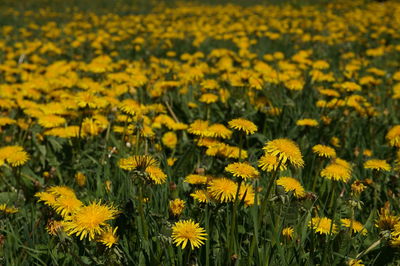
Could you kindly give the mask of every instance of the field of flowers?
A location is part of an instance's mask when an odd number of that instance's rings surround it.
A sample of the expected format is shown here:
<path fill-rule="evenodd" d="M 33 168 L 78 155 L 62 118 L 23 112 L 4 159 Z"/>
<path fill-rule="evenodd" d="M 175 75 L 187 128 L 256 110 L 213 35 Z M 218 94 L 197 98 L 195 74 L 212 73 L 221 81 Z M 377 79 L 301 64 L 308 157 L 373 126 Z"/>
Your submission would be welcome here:
<path fill-rule="evenodd" d="M 26 1 L 4 1 L 0 13 L 0 265 L 400 265 L 400 2 L 332 1 L 320 3 L 252 5 L 226 4 L 216 5 L 152 2 L 152 6 L 130 5 L 121 0 L 103 7 L 100 0 L 95 8 L 84 8 L 73 0 L 68 8 L 60 8 L 68 1 Z"/>

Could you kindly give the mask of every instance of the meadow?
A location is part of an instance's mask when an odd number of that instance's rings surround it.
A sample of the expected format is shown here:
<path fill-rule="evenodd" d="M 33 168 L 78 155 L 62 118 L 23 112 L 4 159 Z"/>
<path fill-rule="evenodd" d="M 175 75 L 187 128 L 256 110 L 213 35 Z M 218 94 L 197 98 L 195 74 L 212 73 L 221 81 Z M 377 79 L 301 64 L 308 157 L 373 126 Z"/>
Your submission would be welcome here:
<path fill-rule="evenodd" d="M 220 2 L 118 1 L 5 0 L 0 3 L 0 265 L 374 265 L 400 265 L 400 8 L 398 1 L 273 1 L 268 3 L 253 1 Z"/>

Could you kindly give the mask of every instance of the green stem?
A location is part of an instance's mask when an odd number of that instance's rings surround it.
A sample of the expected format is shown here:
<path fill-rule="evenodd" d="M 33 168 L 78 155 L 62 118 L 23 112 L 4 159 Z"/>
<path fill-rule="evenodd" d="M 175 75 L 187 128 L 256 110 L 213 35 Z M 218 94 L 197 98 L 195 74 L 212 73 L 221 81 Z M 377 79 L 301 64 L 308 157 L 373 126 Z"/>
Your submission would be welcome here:
<path fill-rule="evenodd" d="M 144 215 L 143 198 L 143 186 L 142 182 L 140 182 L 139 187 L 139 206 L 138 206 L 141 222 L 142 231 L 144 235 L 145 240 L 148 240 L 148 235 L 147 226 Z"/>

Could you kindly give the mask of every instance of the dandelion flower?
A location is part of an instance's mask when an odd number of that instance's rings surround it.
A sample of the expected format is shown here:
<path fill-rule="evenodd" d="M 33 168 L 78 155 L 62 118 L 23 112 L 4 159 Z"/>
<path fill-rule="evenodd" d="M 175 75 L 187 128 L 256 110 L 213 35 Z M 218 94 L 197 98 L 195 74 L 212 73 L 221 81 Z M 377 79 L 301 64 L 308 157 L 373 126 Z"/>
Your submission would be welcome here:
<path fill-rule="evenodd" d="M 196 200 L 202 203 L 205 203 L 209 201 L 209 199 L 208 192 L 205 190 L 197 190 L 189 195 L 191 196 L 191 197 Z"/>
<path fill-rule="evenodd" d="M 188 133 L 195 135 L 207 137 L 209 134 L 208 128 L 209 126 L 208 121 L 199 120 L 195 120 L 191 125 L 190 123 L 188 130 L 187 128 Z"/>
<path fill-rule="evenodd" d="M 335 158 L 336 156 L 336 151 L 331 147 L 324 145 L 319 144 L 314 146 L 313 145 L 312 149 L 314 153 L 321 157 L 331 158 Z"/>
<path fill-rule="evenodd" d="M 388 132 L 386 136 L 386 138 L 389 142 L 390 146 L 391 146 L 395 147 L 400 148 L 400 125 L 395 125 L 397 126 L 392 127 Z"/>
<path fill-rule="evenodd" d="M 1 211 L 7 214 L 13 214 L 18 212 L 19 211 L 18 209 L 13 207 L 9 207 L 5 204 L 0 204 L 0 211 Z"/>
<path fill-rule="evenodd" d="M 206 93 L 202 95 L 201 96 L 199 100 L 201 102 L 208 104 L 214 103 L 218 101 L 218 96 L 214 94 L 210 93 Z"/>
<path fill-rule="evenodd" d="M 106 226 L 106 228 L 100 235 L 97 239 L 97 242 L 99 242 L 103 244 L 108 248 L 110 248 L 118 242 L 118 238 L 116 234 L 118 227 L 113 228 L 109 226 Z"/>
<path fill-rule="evenodd" d="M 185 201 L 184 201 L 180 199 L 174 199 L 169 202 L 169 206 L 171 213 L 175 216 L 179 216 L 182 212 L 185 206 Z"/>
<path fill-rule="evenodd" d="M 398 224 L 400 221 L 400 217 L 392 214 L 391 212 L 388 204 L 386 204 L 385 207 L 381 208 L 380 212 L 379 213 L 378 218 L 375 222 L 375 226 L 382 230 L 382 231 L 387 230 L 393 230 L 396 224 Z"/>
<path fill-rule="evenodd" d="M 297 126 L 302 126 L 317 127 L 318 125 L 318 121 L 314 119 L 300 119 L 302 120 L 297 120 L 296 123 Z"/>
<path fill-rule="evenodd" d="M 13 167 L 21 166 L 25 164 L 29 159 L 29 155 L 24 151 L 23 147 L 19 146 L 6 146 L 1 148 L 0 149 L 0 162 L 6 162 L 10 164 Z"/>
<path fill-rule="evenodd" d="M 45 128 L 52 128 L 65 124 L 66 122 L 65 118 L 55 115 L 45 115 L 40 117 L 39 117 L 38 121 L 39 125 L 40 125 Z"/>
<path fill-rule="evenodd" d="M 60 232 L 63 230 L 62 223 L 62 221 L 50 220 L 46 226 L 46 230 L 50 235 L 55 236 Z"/>
<path fill-rule="evenodd" d="M 282 236 L 287 240 L 292 240 L 293 238 L 294 231 L 293 227 L 286 227 L 282 229 Z"/>
<path fill-rule="evenodd" d="M 229 127 L 237 130 L 245 132 L 247 135 L 252 134 L 254 134 L 257 130 L 258 129 L 256 125 L 252 122 L 248 120 L 241 118 L 236 118 L 238 119 L 234 119 L 228 122 Z"/>
<path fill-rule="evenodd" d="M 240 187 L 239 196 L 238 194 L 239 200 L 243 201 L 246 206 L 249 206 L 254 205 L 254 201 L 255 195 L 252 185 L 248 184 L 244 184 Z"/>
<path fill-rule="evenodd" d="M 212 197 L 221 202 L 229 202 L 234 200 L 236 195 L 237 188 L 237 184 L 233 181 L 229 179 L 225 178 L 216 178 L 211 181 L 208 187 L 208 191 Z"/>
<path fill-rule="evenodd" d="M 257 177 L 258 177 L 259 173 L 255 168 L 248 163 L 244 163 L 239 162 L 235 163 L 232 163 L 225 167 L 225 171 L 229 172 L 230 173 L 234 176 L 236 177 L 240 177 L 245 180 L 249 179 L 253 179 Z"/>
<path fill-rule="evenodd" d="M 330 164 L 323 169 L 320 174 L 323 177 L 330 180 L 340 181 L 347 182 L 351 177 L 351 170 L 348 165 L 344 164 L 345 160 L 336 160 L 335 162 Z"/>
<path fill-rule="evenodd" d="M 189 174 L 191 175 L 186 176 L 184 182 L 195 185 L 200 184 L 206 184 L 208 179 L 208 177 L 203 175 L 193 174 Z"/>
<path fill-rule="evenodd" d="M 364 168 L 366 169 L 370 169 L 378 171 L 389 171 L 391 170 L 391 166 L 385 161 L 387 160 L 369 159 L 371 160 L 367 160 L 364 164 Z"/>
<path fill-rule="evenodd" d="M 263 149 L 267 151 L 270 154 L 277 157 L 281 163 L 285 163 L 284 164 L 288 161 L 294 165 L 296 167 L 303 167 L 304 163 L 300 150 L 296 143 L 289 139 L 283 138 L 279 139 L 277 139 L 267 142 L 265 147 Z"/>
<path fill-rule="evenodd" d="M 361 181 L 357 180 L 352 184 L 351 185 L 351 189 L 353 193 L 357 195 L 364 191 L 366 188 L 366 187 Z"/>
<path fill-rule="evenodd" d="M 314 217 L 316 218 L 312 218 L 308 225 L 311 228 L 315 230 L 315 232 L 319 233 L 320 234 L 324 234 L 328 235 L 332 233 L 333 234 L 337 233 L 337 225 L 333 223 L 333 225 L 331 219 L 325 217 L 319 218 L 321 217 Z"/>
<path fill-rule="evenodd" d="M 81 172 L 77 172 L 75 175 L 75 180 L 77 184 L 81 187 L 85 186 L 86 182 L 86 176 Z"/>
<path fill-rule="evenodd" d="M 301 198 L 305 196 L 305 191 L 303 187 L 298 180 L 295 179 L 291 177 L 280 177 L 276 182 L 276 183 L 284 188 L 285 192 L 288 192 L 293 191 L 296 198 Z"/>
<path fill-rule="evenodd" d="M 279 164 L 279 161 L 276 156 L 266 153 L 258 160 L 258 166 L 264 171 L 269 172 L 276 171 L 279 165 L 279 172 L 280 171 L 282 171 L 286 169 L 287 168 L 285 164 L 283 163 Z"/>
<path fill-rule="evenodd" d="M 112 206 L 103 205 L 100 203 L 94 202 L 89 205 L 82 207 L 76 211 L 73 215 L 66 217 L 64 223 L 63 221 L 63 226 L 68 235 L 72 235 L 74 234 L 79 237 L 80 235 L 80 240 L 88 236 L 90 241 L 102 233 L 103 233 L 104 229 L 103 227 L 106 226 L 106 222 L 115 218 L 119 211 Z"/>
<path fill-rule="evenodd" d="M 162 143 L 167 147 L 171 149 L 174 149 L 176 147 L 178 139 L 177 138 L 176 134 L 173 132 L 167 132 L 163 135 L 162 139 Z"/>
<path fill-rule="evenodd" d="M 346 227 L 347 228 L 351 228 L 354 233 L 361 233 L 362 235 L 366 235 L 367 233 L 367 231 L 361 223 L 357 221 L 348 219 L 346 218 L 342 218 L 341 221 L 342 226 Z"/>
<path fill-rule="evenodd" d="M 348 266 L 364 266 L 364 263 L 363 265 L 362 260 L 354 259 L 350 259 L 347 263 Z"/>
<path fill-rule="evenodd" d="M 152 156 L 148 155 L 135 155 L 127 158 L 123 158 L 119 160 L 118 165 L 121 169 L 128 170 L 134 170 L 145 171 L 147 167 L 152 166 L 157 166 L 158 164 L 157 160 L 155 160 Z"/>
<path fill-rule="evenodd" d="M 225 125 L 219 124 L 212 124 L 208 129 L 208 130 L 210 137 L 220 138 L 224 139 L 228 139 L 231 138 L 232 133 L 233 132 L 224 126 Z"/>
<path fill-rule="evenodd" d="M 151 180 L 156 184 L 161 184 L 165 183 L 167 176 L 159 167 L 153 166 L 148 166 L 145 171 L 148 175 L 150 179 Z"/>
<path fill-rule="evenodd" d="M 182 220 L 184 221 L 179 221 L 175 223 L 175 224 L 172 228 L 172 236 L 173 242 L 177 246 L 182 245 L 182 250 L 186 247 L 189 241 L 192 251 L 195 247 L 197 248 L 204 244 L 204 240 L 207 240 L 205 236 L 206 236 L 205 230 L 192 220 Z"/>

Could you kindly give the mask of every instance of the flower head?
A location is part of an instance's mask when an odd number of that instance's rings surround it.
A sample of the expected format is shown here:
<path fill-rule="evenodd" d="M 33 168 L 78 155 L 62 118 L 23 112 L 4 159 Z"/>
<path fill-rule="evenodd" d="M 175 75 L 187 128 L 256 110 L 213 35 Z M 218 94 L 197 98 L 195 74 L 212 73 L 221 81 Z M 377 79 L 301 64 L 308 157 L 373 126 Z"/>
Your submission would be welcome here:
<path fill-rule="evenodd" d="M 321 171 L 321 176 L 327 179 L 346 182 L 351 178 L 351 170 L 350 166 L 346 161 L 339 159 L 340 160 L 335 160 L 335 162 L 330 164 Z"/>
<path fill-rule="evenodd" d="M 269 172 L 276 171 L 279 165 L 279 166 L 279 171 L 282 171 L 286 169 L 286 164 L 282 163 L 280 165 L 279 164 L 279 160 L 278 160 L 277 156 L 272 155 L 268 153 L 265 153 L 258 161 L 258 167 L 259 167 L 264 171 Z"/>
<path fill-rule="evenodd" d="M 247 135 L 252 134 L 254 134 L 257 130 L 258 129 L 256 125 L 252 122 L 248 120 L 241 118 L 236 118 L 238 119 L 234 119 L 228 122 L 229 127 L 237 130 L 245 132 Z"/>
<path fill-rule="evenodd" d="M 308 119 L 310 118 L 306 119 L 297 120 L 296 123 L 297 126 L 302 126 L 317 127 L 318 125 L 318 121 L 314 119 Z"/>
<path fill-rule="evenodd" d="M 106 229 L 101 233 L 97 239 L 97 242 L 99 242 L 103 244 L 108 248 L 110 248 L 118 242 L 118 238 L 116 234 L 118 227 L 113 228 L 109 226 L 106 226 Z"/>
<path fill-rule="evenodd" d="M 362 235 L 366 235 L 367 233 L 367 231 L 361 223 L 357 221 L 345 218 L 344 217 L 341 221 L 342 226 L 349 228 L 355 233 L 361 233 Z"/>
<path fill-rule="evenodd" d="M 101 203 L 94 202 L 89 205 L 80 208 L 71 215 L 66 217 L 64 223 L 63 221 L 63 226 L 68 235 L 72 235 L 74 234 L 79 237 L 80 235 L 80 240 L 88 236 L 90 241 L 103 232 L 107 221 L 115 218 L 119 211 L 112 206 L 102 205 Z"/>
<path fill-rule="evenodd" d="M 182 250 L 186 247 L 189 241 L 192 251 L 195 247 L 197 248 L 204 244 L 204 240 L 207 240 L 205 230 L 197 223 L 191 220 L 182 220 L 184 221 L 179 221 L 175 223 L 175 224 L 172 228 L 172 235 L 173 243 L 178 246 L 182 245 Z"/>
<path fill-rule="evenodd" d="M 325 217 L 319 218 L 321 217 L 314 217 L 316 218 L 312 218 L 308 225 L 311 228 L 315 230 L 315 232 L 319 233 L 320 234 L 327 234 L 325 235 L 333 234 L 337 233 L 337 225 L 333 223 L 331 219 Z"/>
<path fill-rule="evenodd" d="M 237 163 L 232 163 L 225 167 L 225 171 L 226 171 L 232 174 L 232 175 L 236 177 L 240 177 L 243 179 L 253 179 L 257 177 L 258 177 L 259 173 L 254 167 L 249 164 L 245 162 L 244 163 L 240 162 L 235 162 Z"/>
<path fill-rule="evenodd" d="M 293 238 L 294 231 L 293 227 L 286 227 L 282 229 L 282 236 L 287 240 L 292 240 Z"/>
<path fill-rule="evenodd" d="M 210 183 L 208 187 L 208 191 L 213 198 L 221 202 L 229 202 L 234 200 L 236 195 L 237 188 L 237 184 L 233 181 L 229 179 L 225 178 L 214 178 Z"/>
<path fill-rule="evenodd" d="M 267 142 L 265 147 L 263 149 L 267 151 L 270 154 L 277 157 L 281 163 L 285 163 L 284 164 L 288 161 L 294 165 L 296 167 L 303 167 L 304 163 L 300 150 L 296 143 L 289 139 L 283 138 L 279 139 L 277 139 Z"/>
<path fill-rule="evenodd" d="M 169 202 L 169 206 L 171 213 L 175 216 L 179 216 L 182 212 L 185 206 L 185 201 L 184 201 L 180 199 L 174 199 Z"/>
<path fill-rule="evenodd" d="M 319 144 L 314 146 L 313 147 L 312 149 L 314 153 L 321 157 L 331 158 L 335 158 L 336 156 L 336 151 L 331 147 Z"/>
<path fill-rule="evenodd" d="M 397 126 L 392 127 L 388 132 L 386 136 L 386 138 L 389 142 L 390 146 L 391 146 L 399 148 L 400 146 L 400 125 L 395 125 Z"/>
<path fill-rule="evenodd" d="M 295 179 L 291 177 L 281 177 L 276 181 L 277 185 L 278 185 L 282 186 L 286 192 L 288 192 L 293 191 L 296 198 L 301 198 L 305 196 L 305 191 L 303 187 L 298 180 Z"/>
<path fill-rule="evenodd" d="M 378 171 L 389 171 L 391 170 L 391 166 L 385 161 L 387 160 L 369 159 L 371 160 L 367 160 L 364 164 L 364 168 L 369 169 L 375 170 Z"/>

